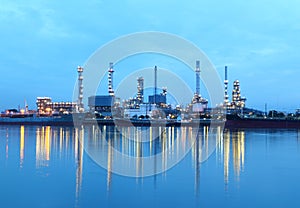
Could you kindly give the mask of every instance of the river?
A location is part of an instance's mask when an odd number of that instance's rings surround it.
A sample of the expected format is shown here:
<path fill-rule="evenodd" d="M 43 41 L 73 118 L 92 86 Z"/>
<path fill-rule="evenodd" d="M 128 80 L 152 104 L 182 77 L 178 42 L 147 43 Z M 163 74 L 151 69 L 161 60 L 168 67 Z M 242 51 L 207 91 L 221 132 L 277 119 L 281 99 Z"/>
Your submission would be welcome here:
<path fill-rule="evenodd" d="M 36 126 L 0 126 L 0 199 L 1 207 L 65 207 L 199 207 L 300 207 L 300 135 L 300 130 L 274 129 L 250 129 L 226 130 L 205 128 L 197 129 L 190 127 L 113 127 L 103 126 L 99 127 L 89 126 L 80 128 L 66 127 Z"/>

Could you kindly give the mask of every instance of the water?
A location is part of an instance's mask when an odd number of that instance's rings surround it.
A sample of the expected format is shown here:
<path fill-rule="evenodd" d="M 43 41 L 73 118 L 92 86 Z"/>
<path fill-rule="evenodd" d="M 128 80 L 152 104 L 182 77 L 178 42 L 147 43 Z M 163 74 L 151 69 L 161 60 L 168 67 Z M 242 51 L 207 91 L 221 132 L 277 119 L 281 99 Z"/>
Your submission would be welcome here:
<path fill-rule="evenodd" d="M 103 129 L 109 133 L 100 133 L 91 127 L 82 130 L 69 127 L 2 126 L 1 126 L 0 127 L 0 207 L 7 207 L 114 207 L 299 207 L 300 185 L 300 131 L 294 130 L 273 130 L 269 129 L 225 131 L 222 135 L 218 130 L 212 138 L 207 137 L 206 130 L 201 129 L 196 141 L 190 140 L 195 132 L 189 128 L 163 128 L 159 130 L 160 139 L 154 142 L 147 142 L 139 146 L 135 141 L 128 141 L 113 129 Z M 164 152 L 157 162 L 157 167 L 167 167 L 172 158 L 176 158 L 182 149 L 189 150 L 183 159 L 177 164 L 167 171 L 153 176 L 143 177 L 128 177 L 112 173 L 116 165 L 115 160 L 119 160 L 108 145 L 113 144 L 115 149 L 131 156 L 141 155 L 146 156 Z M 154 129 L 137 129 L 132 127 L 119 130 L 131 137 L 139 138 L 138 134 L 152 135 Z M 137 159 L 132 165 L 137 176 L 144 175 L 145 164 Z M 102 169 L 89 155 L 95 156 L 96 151 L 99 157 L 105 158 L 107 167 Z M 210 146 L 216 146 L 215 151 L 211 151 Z M 90 152 L 85 153 L 84 148 Z"/>

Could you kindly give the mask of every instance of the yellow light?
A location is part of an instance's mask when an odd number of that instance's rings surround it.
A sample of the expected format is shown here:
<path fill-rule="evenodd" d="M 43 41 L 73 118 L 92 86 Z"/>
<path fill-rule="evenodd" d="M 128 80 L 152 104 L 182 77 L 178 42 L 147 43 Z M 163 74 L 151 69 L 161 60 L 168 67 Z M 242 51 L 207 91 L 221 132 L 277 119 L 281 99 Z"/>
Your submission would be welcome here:
<path fill-rule="evenodd" d="M 24 126 L 21 126 L 20 129 L 20 166 L 22 169 L 24 157 L 24 142 L 25 144 L 24 137 Z"/>
<path fill-rule="evenodd" d="M 48 114 L 52 109 L 48 107 L 45 109 Z"/>
<path fill-rule="evenodd" d="M 45 158 L 48 162 L 50 159 L 50 152 L 51 144 L 51 140 L 50 136 L 51 130 L 50 126 L 48 126 L 46 127 L 45 136 L 45 146 L 46 158 Z"/>

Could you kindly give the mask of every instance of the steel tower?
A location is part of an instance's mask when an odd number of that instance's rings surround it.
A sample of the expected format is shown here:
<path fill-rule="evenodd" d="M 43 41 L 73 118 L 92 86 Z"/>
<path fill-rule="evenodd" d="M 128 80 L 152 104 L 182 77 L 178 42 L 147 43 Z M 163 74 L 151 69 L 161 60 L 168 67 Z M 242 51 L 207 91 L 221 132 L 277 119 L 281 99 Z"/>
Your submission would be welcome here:
<path fill-rule="evenodd" d="M 109 63 L 108 78 L 108 91 L 109 95 L 114 96 L 113 83 L 113 74 L 114 70 L 113 67 L 113 63 L 111 63 L 113 62 Z"/>
<path fill-rule="evenodd" d="M 80 66 L 77 67 L 78 77 L 78 104 L 77 102 L 78 106 L 78 111 L 80 112 L 84 112 L 83 96 L 83 70 L 84 69 Z"/>
<path fill-rule="evenodd" d="M 195 69 L 196 75 L 196 94 L 199 95 L 200 95 L 200 62 L 198 59 L 196 62 L 196 71 Z"/>

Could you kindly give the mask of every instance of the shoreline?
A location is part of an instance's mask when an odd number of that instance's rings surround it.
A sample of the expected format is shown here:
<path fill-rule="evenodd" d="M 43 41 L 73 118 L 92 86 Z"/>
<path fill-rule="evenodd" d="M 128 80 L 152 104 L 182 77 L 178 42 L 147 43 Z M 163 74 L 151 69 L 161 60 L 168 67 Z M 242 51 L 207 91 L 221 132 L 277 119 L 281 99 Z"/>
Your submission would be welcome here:
<path fill-rule="evenodd" d="M 222 120 L 198 119 L 183 121 L 160 119 L 155 120 L 127 119 L 122 119 L 118 118 L 114 119 L 82 119 L 82 117 L 75 117 L 75 119 L 80 119 L 73 123 L 73 119 L 72 115 L 65 117 L 42 117 L 37 119 L 29 118 L 4 118 L 0 119 L 0 125 L 26 125 L 49 126 L 88 126 L 92 125 L 107 126 L 121 126 L 128 127 L 132 126 L 141 127 L 159 126 L 164 127 L 202 127 L 214 125 L 215 126 L 222 126 L 229 129 L 251 128 L 256 129 L 263 128 L 286 129 L 300 129 L 300 120 L 276 119 L 258 119 L 254 118 L 232 119 Z"/>

